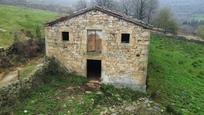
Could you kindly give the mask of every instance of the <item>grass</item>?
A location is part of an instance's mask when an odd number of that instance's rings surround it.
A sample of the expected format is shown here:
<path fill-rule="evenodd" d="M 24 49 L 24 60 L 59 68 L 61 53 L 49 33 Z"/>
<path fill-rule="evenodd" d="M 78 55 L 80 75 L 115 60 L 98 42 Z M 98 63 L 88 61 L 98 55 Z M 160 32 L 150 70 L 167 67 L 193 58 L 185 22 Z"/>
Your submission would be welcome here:
<path fill-rule="evenodd" d="M 0 5 L 0 47 L 8 47 L 14 40 L 14 33 L 17 32 L 21 32 L 23 31 L 25 33 L 29 31 L 30 31 L 33 36 L 36 36 L 36 29 L 39 25 L 43 34 L 43 24 L 48 21 L 54 19 L 58 14 L 52 12 L 34 9 L 18 7 L 14 6 L 4 5 Z M 21 39 L 25 39 L 27 38 L 23 35 L 20 35 L 19 37 L 20 41 Z"/>
<path fill-rule="evenodd" d="M 204 114 L 204 101 L 203 103 L 204 97 L 204 45 L 200 45 L 195 43 L 190 43 L 185 41 L 172 39 L 163 36 L 151 35 L 151 40 L 149 60 L 148 77 L 148 91 L 154 99 L 168 107 L 170 111 L 174 111 L 176 113 L 184 114 L 188 115 L 193 114 Z"/>
<path fill-rule="evenodd" d="M 20 79 L 24 79 L 28 77 L 29 77 L 29 76 L 37 67 L 39 63 L 40 65 L 41 60 L 40 62 L 38 58 L 38 60 L 34 59 L 33 60 L 26 64 L 21 68 L 19 72 L 21 73 L 19 73 L 20 75 Z"/>
<path fill-rule="evenodd" d="M 62 115 L 66 114 L 69 115 L 73 114 L 78 115 L 86 114 L 93 115 L 99 114 L 104 109 L 102 108 L 114 105 L 118 105 L 122 103 L 122 100 L 127 100 L 125 101 L 131 102 L 139 97 L 144 96 L 144 94 L 138 93 L 128 89 L 120 89 L 122 90 L 117 89 L 112 86 L 105 86 L 105 85 L 100 89 L 86 89 L 89 88 L 84 85 L 86 82 L 86 78 L 74 75 L 61 76 L 57 75 L 51 75 L 48 77 L 52 78 L 52 81 L 48 84 L 42 86 L 32 93 L 29 97 L 22 101 L 12 113 L 16 115 L 33 114 L 46 115 L 44 114 Z"/>

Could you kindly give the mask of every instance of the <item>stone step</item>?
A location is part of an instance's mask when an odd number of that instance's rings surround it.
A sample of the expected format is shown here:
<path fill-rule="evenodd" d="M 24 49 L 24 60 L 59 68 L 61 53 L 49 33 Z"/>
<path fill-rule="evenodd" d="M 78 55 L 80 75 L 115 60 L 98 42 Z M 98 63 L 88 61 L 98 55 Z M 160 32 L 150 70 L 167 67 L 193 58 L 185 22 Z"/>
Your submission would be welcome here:
<path fill-rule="evenodd" d="M 100 84 L 101 84 L 99 80 L 91 80 L 86 84 L 88 87 L 95 88 L 100 88 Z"/>

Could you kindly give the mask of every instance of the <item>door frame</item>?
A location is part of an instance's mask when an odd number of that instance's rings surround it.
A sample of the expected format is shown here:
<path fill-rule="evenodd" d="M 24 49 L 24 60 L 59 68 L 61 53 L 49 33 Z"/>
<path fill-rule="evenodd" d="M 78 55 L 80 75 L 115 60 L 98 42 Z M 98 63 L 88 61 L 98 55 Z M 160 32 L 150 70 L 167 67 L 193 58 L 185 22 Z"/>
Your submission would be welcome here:
<path fill-rule="evenodd" d="M 86 59 L 86 78 L 88 79 L 89 78 L 88 73 L 89 73 L 88 70 L 88 61 L 99 61 L 100 63 L 100 74 L 99 78 L 96 78 L 100 81 L 102 77 L 102 60 L 100 59 Z"/>

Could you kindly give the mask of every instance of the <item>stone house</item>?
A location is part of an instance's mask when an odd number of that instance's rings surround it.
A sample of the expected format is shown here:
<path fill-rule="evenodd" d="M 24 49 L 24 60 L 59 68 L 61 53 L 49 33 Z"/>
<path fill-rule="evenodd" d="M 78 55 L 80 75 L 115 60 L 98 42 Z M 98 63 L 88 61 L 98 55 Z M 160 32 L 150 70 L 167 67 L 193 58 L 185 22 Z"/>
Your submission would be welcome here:
<path fill-rule="evenodd" d="M 66 67 L 70 72 L 74 72 L 80 75 L 86 76 L 89 79 L 96 79 L 105 84 L 111 84 L 116 86 L 133 88 L 131 89 L 142 91 L 146 91 L 146 77 L 147 73 L 148 51 L 150 32 L 149 30 L 150 26 L 140 21 L 106 9 L 96 6 L 95 7 L 89 8 L 82 10 L 76 12 L 69 16 L 62 17 L 46 24 L 45 28 L 46 40 L 46 55 L 49 57 L 54 57 Z"/>

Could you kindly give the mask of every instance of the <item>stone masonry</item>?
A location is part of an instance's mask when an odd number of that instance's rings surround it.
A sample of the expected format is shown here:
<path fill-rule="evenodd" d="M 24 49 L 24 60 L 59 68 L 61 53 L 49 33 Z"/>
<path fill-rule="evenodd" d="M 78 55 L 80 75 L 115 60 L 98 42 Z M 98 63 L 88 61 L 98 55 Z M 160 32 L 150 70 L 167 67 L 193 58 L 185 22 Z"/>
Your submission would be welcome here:
<path fill-rule="evenodd" d="M 120 87 L 128 87 L 137 90 L 145 92 L 146 90 L 146 77 L 147 73 L 148 51 L 149 39 L 150 35 L 150 31 L 145 27 L 139 24 L 135 24 L 132 20 L 129 20 L 123 16 L 106 9 L 98 7 L 95 7 L 90 9 L 86 9 L 77 15 L 73 14 L 73 16 L 69 17 L 64 17 L 57 20 L 49 23 L 45 26 L 46 38 L 46 55 L 49 57 L 54 57 L 64 65 L 70 72 L 74 72 L 80 75 L 87 76 L 87 59 L 101 60 L 101 82 L 105 84 L 111 84 Z M 97 54 L 91 54 L 87 53 L 87 30 L 101 30 L 102 48 L 101 53 Z M 121 43 L 121 33 L 128 33 L 130 36 L 129 43 Z M 69 32 L 69 41 L 63 41 L 61 33 L 65 31 Z"/>

